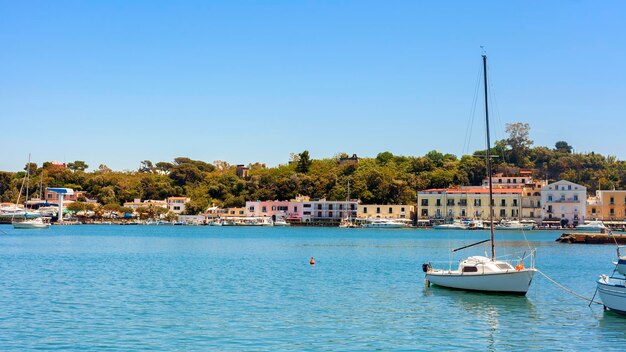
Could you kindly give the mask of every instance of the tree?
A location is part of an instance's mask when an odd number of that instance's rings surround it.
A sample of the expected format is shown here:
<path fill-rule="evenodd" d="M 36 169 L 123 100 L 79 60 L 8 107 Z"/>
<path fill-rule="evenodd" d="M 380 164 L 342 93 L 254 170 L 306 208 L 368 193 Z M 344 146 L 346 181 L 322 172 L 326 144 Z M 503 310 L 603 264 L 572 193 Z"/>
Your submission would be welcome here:
<path fill-rule="evenodd" d="M 144 173 L 151 173 L 154 171 L 154 167 L 153 163 L 149 160 L 144 160 L 142 161 L 141 162 L 138 171 Z"/>
<path fill-rule="evenodd" d="M 109 173 L 113 171 L 108 167 L 108 166 L 104 164 L 100 164 L 98 168 L 98 172 L 103 173 Z"/>
<path fill-rule="evenodd" d="M 156 165 L 156 169 L 163 174 L 168 174 L 174 165 L 172 163 L 166 162 L 157 162 Z"/>
<path fill-rule="evenodd" d="M 85 171 L 88 167 L 88 166 L 84 161 L 80 161 L 78 160 L 67 164 L 67 168 L 73 171 L 73 172 L 80 171 Z"/>
<path fill-rule="evenodd" d="M 523 159 L 528 155 L 529 149 L 533 143 L 529 138 L 530 127 L 528 123 L 524 123 L 518 122 L 519 123 L 506 124 L 505 132 L 509 134 L 509 138 L 505 139 L 505 144 L 511 148 L 510 152 L 509 161 L 514 164 L 518 164 L 524 161 Z"/>
<path fill-rule="evenodd" d="M 36 163 L 32 162 L 25 164 L 24 170 L 28 172 L 31 176 L 36 174 L 38 168 Z"/>
<path fill-rule="evenodd" d="M 307 173 L 309 170 L 311 166 L 312 162 L 310 159 L 309 152 L 310 151 L 306 150 L 299 154 L 299 159 L 296 166 L 296 171 L 302 173 Z"/>
<path fill-rule="evenodd" d="M 573 149 L 573 147 L 569 145 L 566 141 L 557 141 L 555 145 L 555 149 L 557 152 L 568 153 L 568 154 L 572 153 Z"/>

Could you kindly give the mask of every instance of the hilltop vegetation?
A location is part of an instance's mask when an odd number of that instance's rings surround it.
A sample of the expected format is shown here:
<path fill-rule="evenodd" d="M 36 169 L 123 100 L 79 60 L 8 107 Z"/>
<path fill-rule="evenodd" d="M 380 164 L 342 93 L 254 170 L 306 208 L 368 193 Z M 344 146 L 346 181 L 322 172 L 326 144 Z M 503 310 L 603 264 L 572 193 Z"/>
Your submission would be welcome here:
<path fill-rule="evenodd" d="M 288 164 L 271 167 L 259 163 L 249 164 L 249 176 L 245 178 L 236 176 L 236 167 L 220 160 L 212 163 L 181 157 L 169 162 L 143 161 L 137 171 L 116 172 L 103 165 L 90 172 L 85 162 L 77 161 L 61 167 L 46 163 L 40 166 L 32 163 L 23 169 L 31 168 L 31 189 L 42 179 L 44 187 L 66 187 L 83 190 L 103 204 L 112 206 L 136 199 L 163 199 L 170 196 L 187 196 L 192 200 L 187 209 L 190 214 L 202 211 L 212 204 L 227 207 L 243 206 L 246 200 L 290 199 L 300 194 L 340 201 L 347 197 L 347 184 L 350 180 L 350 197 L 366 203 L 399 204 L 416 202 L 416 191 L 429 188 L 440 188 L 458 185 L 479 185 L 485 176 L 485 150 L 460 157 L 431 150 L 423 156 L 400 156 L 387 152 L 380 153 L 374 158 L 360 158 L 357 163 L 340 163 L 341 154 L 331 158 L 312 159 L 307 151 L 292 155 Z M 612 156 L 604 156 L 593 153 L 574 153 L 568 142 L 558 141 L 553 149 L 541 146 L 533 147 L 533 143 L 528 137 L 530 128 L 526 123 L 506 125 L 509 138 L 497 142 L 492 151 L 495 170 L 513 175 L 521 168 L 533 170 L 536 178 L 553 180 L 564 179 L 584 185 L 591 192 L 598 188 L 623 188 L 626 184 L 626 163 Z M 0 200 L 7 203 L 16 201 L 25 170 L 17 173 L 0 172 Z"/>

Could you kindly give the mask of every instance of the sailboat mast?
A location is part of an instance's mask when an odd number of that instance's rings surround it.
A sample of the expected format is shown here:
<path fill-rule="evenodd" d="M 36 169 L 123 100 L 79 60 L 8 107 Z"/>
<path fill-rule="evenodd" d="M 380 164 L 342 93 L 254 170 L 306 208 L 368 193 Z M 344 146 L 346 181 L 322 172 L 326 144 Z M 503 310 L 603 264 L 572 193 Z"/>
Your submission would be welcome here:
<path fill-rule="evenodd" d="M 485 54 L 482 55 L 483 60 L 484 82 L 485 115 L 486 127 L 486 137 L 487 149 L 486 153 L 487 165 L 487 173 L 489 189 L 489 209 L 490 231 L 491 253 L 491 259 L 495 260 L 494 226 L 493 219 L 493 197 L 492 174 L 492 170 L 490 146 L 490 131 L 489 127 L 488 104 L 488 97 L 487 64 L 487 58 Z"/>
<path fill-rule="evenodd" d="M 26 186 L 25 208 L 29 207 L 28 206 L 27 203 L 29 195 L 29 190 L 30 172 L 31 154 L 29 153 L 27 166 L 26 169 L 27 173 L 26 178 L 27 181 Z"/>

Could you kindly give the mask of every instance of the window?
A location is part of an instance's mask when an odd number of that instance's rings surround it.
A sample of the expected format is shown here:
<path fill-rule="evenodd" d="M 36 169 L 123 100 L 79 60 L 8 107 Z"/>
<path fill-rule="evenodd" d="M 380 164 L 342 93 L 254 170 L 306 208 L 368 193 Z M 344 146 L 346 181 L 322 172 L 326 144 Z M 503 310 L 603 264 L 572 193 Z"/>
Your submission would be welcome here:
<path fill-rule="evenodd" d="M 303 204 L 303 208 L 311 208 L 311 204 Z"/>
<path fill-rule="evenodd" d="M 466 211 L 467 210 L 463 209 L 461 211 L 461 216 L 464 217 L 466 216 Z"/>
<path fill-rule="evenodd" d="M 294 206 L 293 208 L 293 212 L 298 212 L 298 210 L 297 206 Z"/>
<path fill-rule="evenodd" d="M 318 211 L 317 213 L 317 217 L 320 217 L 321 219 L 322 215 L 322 212 Z"/>
<path fill-rule="evenodd" d="M 303 215 L 311 215 L 311 212 L 309 211 L 305 211 L 304 210 Z"/>
<path fill-rule="evenodd" d="M 501 206 L 506 206 L 506 200 L 505 199 L 501 199 Z"/>
<path fill-rule="evenodd" d="M 596 208 L 591 208 L 591 213 L 595 215 L 596 213 Z"/>
<path fill-rule="evenodd" d="M 178 211 L 180 210 L 180 206 L 175 206 L 174 205 L 173 210 Z"/>
<path fill-rule="evenodd" d="M 447 199 L 447 206 L 454 206 L 454 199 Z"/>
<path fill-rule="evenodd" d="M 342 210 L 343 210 L 343 204 L 339 204 L 339 208 L 337 209 Z"/>
<path fill-rule="evenodd" d="M 436 199 L 436 206 L 441 206 L 441 199 Z"/>
<path fill-rule="evenodd" d="M 328 210 L 333 210 L 333 205 L 331 204 L 328 205 Z"/>
<path fill-rule="evenodd" d="M 379 214 L 381 213 L 380 207 L 377 207 L 376 209 L 376 213 Z"/>
<path fill-rule="evenodd" d="M 262 212 L 265 213 L 267 212 L 267 207 L 266 206 L 262 206 Z"/>
<path fill-rule="evenodd" d="M 367 207 L 364 207 L 363 209 L 363 213 L 366 214 L 367 214 L 367 210 L 368 212 Z"/>
<path fill-rule="evenodd" d="M 272 208 L 272 211 L 274 211 L 276 210 L 276 206 L 272 206 L 271 210 Z"/>
<path fill-rule="evenodd" d="M 610 216 L 614 216 L 615 215 L 615 211 L 614 208 L 610 208 Z"/>
<path fill-rule="evenodd" d="M 535 213 L 531 211 L 530 213 L 530 217 L 533 218 L 535 217 L 534 214 Z"/>
<path fill-rule="evenodd" d="M 505 217 L 506 215 L 506 210 L 504 209 L 500 209 L 500 217 Z"/>
<path fill-rule="evenodd" d="M 469 266 L 463 267 L 463 270 L 461 270 L 465 273 L 466 272 L 478 272 L 478 271 L 477 267 Z"/>
<path fill-rule="evenodd" d="M 578 201 L 578 195 L 574 195 L 573 197 L 574 201 Z"/>
<path fill-rule="evenodd" d="M 481 199 L 474 199 L 474 206 L 481 206 Z"/>
<path fill-rule="evenodd" d="M 393 214 L 393 209 L 394 208 L 390 207 L 388 209 L 388 214 Z"/>
<path fill-rule="evenodd" d="M 518 204 L 517 199 L 513 199 L 513 206 L 518 206 Z"/>
<path fill-rule="evenodd" d="M 328 217 L 332 217 L 331 218 L 333 217 L 333 212 L 331 211 L 328 212 Z"/>
<path fill-rule="evenodd" d="M 421 216 L 426 217 L 428 216 L 428 210 L 426 209 L 422 209 L 421 214 Z"/>
<path fill-rule="evenodd" d="M 610 205 L 614 205 L 614 197 L 610 197 L 609 205 L 610 203 Z"/>
<path fill-rule="evenodd" d="M 547 197 L 549 202 L 552 202 L 553 200 L 553 199 L 552 195 L 548 195 L 548 197 Z"/>
<path fill-rule="evenodd" d="M 571 190 L 571 185 L 568 185 L 568 190 Z"/>
<path fill-rule="evenodd" d="M 244 213 L 244 211 L 243 210 L 239 210 L 239 215 L 243 215 Z"/>
<path fill-rule="evenodd" d="M 463 206 L 467 206 L 467 199 L 461 199 L 460 201 L 460 205 Z"/>
<path fill-rule="evenodd" d="M 318 210 L 321 210 L 322 209 L 322 205 L 320 204 L 318 204 L 317 207 Z"/>
<path fill-rule="evenodd" d="M 403 207 L 401 207 L 401 212 L 405 212 L 405 208 Z"/>
<path fill-rule="evenodd" d="M 428 199 L 422 199 L 421 201 L 421 205 L 424 206 L 428 206 Z"/>

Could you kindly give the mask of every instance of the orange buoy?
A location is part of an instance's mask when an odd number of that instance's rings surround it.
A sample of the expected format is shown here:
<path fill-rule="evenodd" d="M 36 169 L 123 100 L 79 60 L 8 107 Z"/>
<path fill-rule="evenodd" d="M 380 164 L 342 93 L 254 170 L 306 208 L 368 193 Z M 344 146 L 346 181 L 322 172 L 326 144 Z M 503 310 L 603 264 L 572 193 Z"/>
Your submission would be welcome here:
<path fill-rule="evenodd" d="M 520 264 L 516 265 L 515 269 L 518 271 L 520 271 L 524 269 L 524 265 L 523 264 Z"/>
<path fill-rule="evenodd" d="M 310 265 L 315 265 L 315 261 L 314 257 L 311 257 L 310 261 Z"/>

